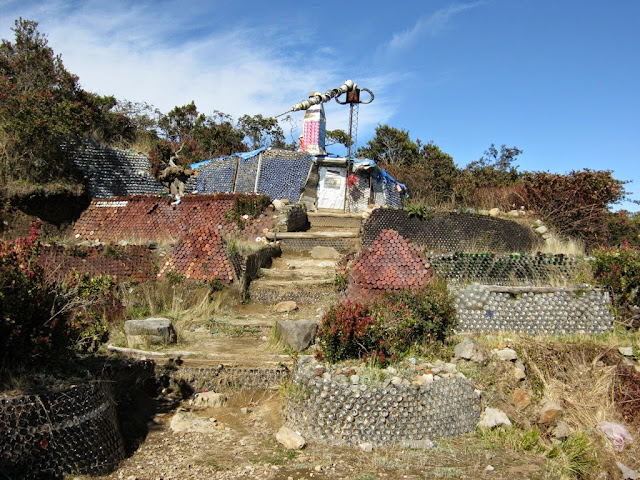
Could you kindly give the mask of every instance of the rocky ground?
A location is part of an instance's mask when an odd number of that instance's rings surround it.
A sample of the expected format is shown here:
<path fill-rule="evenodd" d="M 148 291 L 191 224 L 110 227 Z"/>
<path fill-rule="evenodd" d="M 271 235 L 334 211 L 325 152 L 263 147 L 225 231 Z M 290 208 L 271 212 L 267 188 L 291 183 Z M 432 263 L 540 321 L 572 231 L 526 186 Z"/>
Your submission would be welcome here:
<path fill-rule="evenodd" d="M 488 433 L 480 430 L 452 439 L 438 439 L 430 449 L 411 449 L 398 446 L 363 449 L 359 447 L 328 446 L 308 437 L 303 449 L 287 450 L 276 439 L 276 433 L 284 423 L 282 415 L 286 389 L 264 391 L 246 390 L 223 392 L 227 399 L 223 406 L 198 408 L 187 400 L 173 404 L 173 408 L 150 419 L 148 432 L 138 448 L 112 474 L 99 478 L 128 480 L 209 478 L 216 479 L 275 479 L 279 480 L 326 479 L 367 480 L 449 478 L 489 479 L 521 479 L 592 478 L 600 480 L 625 478 L 615 463 L 615 458 L 636 471 L 640 468 L 638 441 L 620 454 L 615 453 L 595 428 L 604 400 L 590 394 L 609 367 L 587 359 L 556 373 L 552 364 L 548 370 L 541 360 L 548 355 L 544 349 L 536 360 L 532 348 L 546 348 L 547 342 L 522 344 L 517 340 L 484 338 L 484 347 L 469 339 L 454 348 L 452 344 L 436 353 L 443 361 L 407 366 L 403 375 L 393 369 L 386 371 L 389 382 L 428 383 L 444 376 L 467 376 L 483 393 L 483 407 L 497 407 L 514 422 L 513 429 L 498 421 L 493 422 Z M 182 341 L 173 348 L 192 352 L 189 362 L 222 360 L 236 363 L 253 357 L 268 361 L 292 362 L 293 358 L 285 354 L 281 346 L 273 343 L 271 328 L 277 319 L 319 319 L 322 308 L 316 305 L 288 312 L 281 312 L 249 305 L 225 311 L 215 323 L 184 325 L 181 332 Z M 548 424 L 542 418 L 544 404 L 540 381 L 544 378 L 546 393 L 557 387 L 559 417 L 571 427 L 565 434 L 585 432 L 589 439 L 589 454 L 595 453 L 598 464 L 586 466 L 584 471 L 571 472 L 582 464 L 563 454 L 562 458 L 553 456 L 553 445 L 563 440 L 553 438 L 557 420 L 556 415 Z M 363 374 L 362 365 L 324 373 L 348 382 Z M 576 416 L 593 409 L 592 429 L 585 429 L 583 420 Z M 529 353 L 526 360 L 517 354 L 526 348 Z M 540 431 L 545 440 L 538 440 L 532 432 Z M 570 345 L 565 349 L 571 353 L 575 348 Z M 620 355 L 615 347 L 612 355 Z M 534 374 L 533 367 L 542 369 Z"/>
<path fill-rule="evenodd" d="M 554 478 L 548 467 L 539 457 L 495 450 L 472 434 L 455 439 L 442 441 L 429 450 L 414 450 L 395 447 L 382 447 L 366 453 L 357 447 L 328 447 L 307 439 L 309 444 L 300 450 L 286 450 L 275 440 L 275 434 L 282 424 L 280 393 L 271 391 L 253 392 L 245 391 L 231 394 L 225 406 L 196 411 L 196 418 L 188 419 L 182 427 L 204 430 L 197 432 L 186 431 L 176 432 L 171 429 L 173 413 L 157 415 L 150 424 L 149 433 L 140 448 L 111 475 L 100 478 L 129 480 L 206 478 L 219 479 L 272 479 L 276 480 L 329 479 L 371 480 L 378 479 L 468 478 L 473 479 Z M 190 409 L 186 403 L 183 408 Z"/>

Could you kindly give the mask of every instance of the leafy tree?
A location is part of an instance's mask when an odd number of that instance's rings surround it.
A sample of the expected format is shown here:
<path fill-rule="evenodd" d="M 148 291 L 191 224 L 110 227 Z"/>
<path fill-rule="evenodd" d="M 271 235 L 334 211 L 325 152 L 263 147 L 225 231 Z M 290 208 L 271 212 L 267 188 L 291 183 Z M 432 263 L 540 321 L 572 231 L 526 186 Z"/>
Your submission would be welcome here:
<path fill-rule="evenodd" d="M 194 101 L 184 106 L 177 106 L 167 114 L 161 116 L 158 122 L 158 128 L 162 137 L 150 151 L 150 155 L 153 172 L 157 177 L 168 168 L 173 169 L 171 175 L 182 175 L 186 167 L 195 162 L 226 155 L 240 151 L 246 151 L 246 147 L 242 142 L 244 136 L 242 132 L 234 126 L 230 116 L 217 111 L 212 116 L 208 116 L 199 112 Z"/>
<path fill-rule="evenodd" d="M 254 116 L 244 115 L 239 118 L 238 125 L 239 129 L 249 141 L 249 148 L 253 150 L 265 146 L 270 146 L 278 148 L 282 148 L 286 145 L 283 131 L 275 118 L 265 118 L 260 113 Z"/>
<path fill-rule="evenodd" d="M 411 196 L 412 200 L 435 206 L 445 202 L 451 198 L 459 172 L 454 162 L 453 157 L 440 149 L 433 141 L 423 145 L 418 139 L 416 143 L 420 149 L 420 154 L 411 165 L 393 165 L 385 167 L 392 176 L 406 185 Z"/>
<path fill-rule="evenodd" d="M 419 158 L 420 152 L 418 144 L 412 141 L 409 136 L 409 132 L 385 125 L 377 125 L 374 136 L 365 146 L 358 149 L 357 156 L 369 158 L 375 161 L 383 167 L 391 165 L 411 165 Z"/>
<path fill-rule="evenodd" d="M 115 110 L 118 103 L 117 99 L 113 96 L 101 96 L 94 94 L 88 93 L 89 99 L 93 103 L 95 114 L 91 132 L 92 136 L 104 143 L 111 144 L 131 144 L 136 138 L 138 134 L 138 130 L 131 118 L 122 112 Z"/>
<path fill-rule="evenodd" d="M 502 144 L 499 152 L 493 143 L 480 159 L 469 163 L 466 168 L 461 170 L 453 186 L 455 202 L 459 205 L 488 208 L 496 207 L 505 208 L 513 208 L 513 203 L 523 204 L 516 189 L 520 175 L 513 163 L 523 151 L 514 146 L 509 148 Z"/>
<path fill-rule="evenodd" d="M 459 171 L 451 155 L 442 151 L 432 140 L 425 145 L 421 145 L 420 156 L 417 166 L 424 171 L 427 177 L 423 188 L 428 188 L 437 203 L 445 201 L 449 199 L 453 191 L 455 181 L 459 174 Z"/>
<path fill-rule="evenodd" d="M 519 174 L 517 170 L 518 166 L 514 166 L 513 162 L 517 160 L 518 155 L 524 153 L 516 146 L 509 148 L 502 144 L 499 153 L 494 144 L 491 144 L 480 159 L 467 165 L 466 169 L 473 177 L 478 187 L 493 186 L 506 186 L 514 183 L 519 179 Z"/>
<path fill-rule="evenodd" d="M 100 98 L 87 93 L 79 87 L 78 77 L 65 70 L 61 57 L 55 54 L 48 44 L 46 36 L 37 31 L 37 22 L 21 19 L 16 20 L 13 30 L 15 37 L 14 41 L 3 40 L 0 46 L 0 138 L 2 161 L 2 174 L 5 181 L 21 179 L 42 183 L 70 175 L 71 163 L 69 150 L 62 147 L 82 135 L 86 134 L 102 122 L 98 119 L 108 106 Z"/>
<path fill-rule="evenodd" d="M 152 135 L 157 137 L 159 126 L 159 120 L 162 114 L 158 109 L 144 102 L 135 102 L 127 100 L 118 100 L 116 104 L 113 108 L 114 112 L 125 116 L 135 129 L 138 136 L 143 135 Z"/>
<path fill-rule="evenodd" d="M 186 105 L 174 107 L 168 114 L 161 117 L 158 123 L 160 130 L 168 141 L 176 143 L 183 142 L 193 137 L 193 132 L 197 120 L 202 116 L 200 123 L 204 121 L 204 115 L 199 113 L 194 101 Z"/>
<path fill-rule="evenodd" d="M 229 155 L 234 153 L 247 151 L 247 147 L 243 142 L 244 137 L 242 132 L 234 125 L 232 117 L 229 115 L 215 110 L 212 116 L 200 116 L 194 128 L 194 137 L 197 143 L 204 152 L 206 159 Z"/>
<path fill-rule="evenodd" d="M 348 133 L 340 129 L 333 130 L 327 130 L 325 134 L 326 134 L 326 144 L 327 146 L 340 144 L 347 148 L 348 148 L 350 140 Z"/>

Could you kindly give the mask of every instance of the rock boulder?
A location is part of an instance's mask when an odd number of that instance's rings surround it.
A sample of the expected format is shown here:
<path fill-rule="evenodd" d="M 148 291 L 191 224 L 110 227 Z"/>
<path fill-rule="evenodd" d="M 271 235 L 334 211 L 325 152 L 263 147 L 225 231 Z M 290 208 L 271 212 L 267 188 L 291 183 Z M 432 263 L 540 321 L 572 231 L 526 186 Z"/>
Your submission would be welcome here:
<path fill-rule="evenodd" d="M 125 322 L 125 333 L 127 337 L 127 342 L 129 347 L 133 347 L 137 345 L 154 344 L 154 345 L 175 343 L 177 339 L 176 331 L 170 319 L 164 318 L 149 318 L 142 320 L 130 320 Z"/>
<path fill-rule="evenodd" d="M 276 325 L 277 331 L 281 341 L 298 351 L 302 351 L 309 347 L 315 340 L 315 338 L 319 324 L 313 320 L 299 320 L 295 321 L 278 321 Z"/>
<path fill-rule="evenodd" d="M 507 428 L 511 428 L 512 424 L 508 417 L 506 413 L 498 409 L 492 408 L 486 408 L 484 412 L 483 412 L 477 425 L 477 427 L 483 430 L 488 430 L 500 426 Z"/>
<path fill-rule="evenodd" d="M 306 444 L 305 439 L 299 434 L 286 426 L 282 426 L 276 434 L 276 439 L 285 449 L 290 450 L 298 450 L 303 448 Z"/>

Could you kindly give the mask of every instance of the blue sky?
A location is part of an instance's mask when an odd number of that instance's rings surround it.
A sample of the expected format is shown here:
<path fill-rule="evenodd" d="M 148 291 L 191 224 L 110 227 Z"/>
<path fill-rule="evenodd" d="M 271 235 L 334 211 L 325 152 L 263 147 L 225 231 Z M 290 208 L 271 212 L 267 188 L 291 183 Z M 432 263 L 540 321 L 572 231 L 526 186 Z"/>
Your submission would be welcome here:
<path fill-rule="evenodd" d="M 202 112 L 222 111 L 237 117 L 243 114 L 277 115 L 315 90 L 323 91 L 338 86 L 348 78 L 375 91 L 375 102 L 360 108 L 359 145 L 366 143 L 378 122 L 409 130 L 413 139 L 433 140 L 461 166 L 479 158 L 490 144 L 515 146 L 525 151 L 518 162 L 522 170 L 545 170 L 562 173 L 584 168 L 613 170 L 617 179 L 634 181 L 626 187 L 640 201 L 640 11 L 638 0 L 509 0 L 394 2 L 373 0 L 344 2 L 328 1 L 267 2 L 232 0 L 202 2 L 146 1 L 54 1 L 39 2 L 0 0 L 0 37 L 11 39 L 13 20 L 20 16 L 38 21 L 69 70 L 79 75 L 84 89 L 135 101 L 146 101 L 165 111 L 194 100 Z M 328 128 L 346 128 L 348 109 L 333 103 L 326 107 Z M 638 210 L 638 205 L 624 204 L 625 209 Z"/>

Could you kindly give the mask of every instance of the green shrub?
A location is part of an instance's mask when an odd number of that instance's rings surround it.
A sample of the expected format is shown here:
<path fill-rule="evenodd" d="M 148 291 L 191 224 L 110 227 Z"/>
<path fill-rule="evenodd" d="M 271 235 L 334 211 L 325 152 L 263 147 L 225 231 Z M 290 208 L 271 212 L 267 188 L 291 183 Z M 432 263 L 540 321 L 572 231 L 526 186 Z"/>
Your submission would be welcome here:
<path fill-rule="evenodd" d="M 111 244 L 107 244 L 104 248 L 102 255 L 103 257 L 112 259 L 121 260 L 126 260 L 131 258 L 125 247 Z"/>
<path fill-rule="evenodd" d="M 640 307 L 640 248 L 626 245 L 619 247 L 603 248 L 593 251 L 594 259 L 592 263 L 596 282 L 610 290 L 614 307 L 619 318 L 625 318 L 630 316 L 632 307 Z"/>
<path fill-rule="evenodd" d="M 455 309 L 444 284 L 428 285 L 425 289 L 385 295 L 367 304 L 349 301 L 334 305 L 324 316 L 320 330 L 320 356 L 333 363 L 348 358 L 360 358 L 382 364 L 400 358 L 416 345 L 420 346 L 437 341 L 443 342 L 452 331 L 455 323 Z"/>
<path fill-rule="evenodd" d="M 416 217 L 423 220 L 430 218 L 432 215 L 434 210 L 433 207 L 430 207 L 423 204 L 415 203 L 409 203 L 404 209 L 410 217 Z"/>
<path fill-rule="evenodd" d="M 82 274 L 74 272 L 62 286 L 65 298 L 63 310 L 69 313 L 68 328 L 69 345 L 78 351 L 94 351 L 107 340 L 110 326 L 115 322 L 124 318 L 124 308 L 117 294 L 117 285 L 110 275 L 102 275 L 91 277 L 88 273 Z"/>
<path fill-rule="evenodd" d="M 343 273 L 340 273 L 336 275 L 336 277 L 334 283 L 335 288 L 338 293 L 344 292 L 347 289 L 348 285 L 348 275 L 347 275 Z"/>
<path fill-rule="evenodd" d="M 236 194 L 234 200 L 234 206 L 227 214 L 227 221 L 236 222 L 241 229 L 243 229 L 245 225 L 245 217 L 257 218 L 271 203 L 270 197 L 265 195 L 247 194 Z"/>

